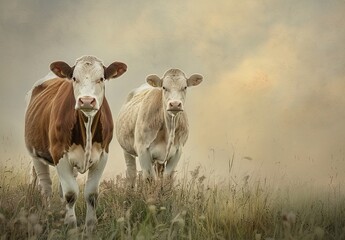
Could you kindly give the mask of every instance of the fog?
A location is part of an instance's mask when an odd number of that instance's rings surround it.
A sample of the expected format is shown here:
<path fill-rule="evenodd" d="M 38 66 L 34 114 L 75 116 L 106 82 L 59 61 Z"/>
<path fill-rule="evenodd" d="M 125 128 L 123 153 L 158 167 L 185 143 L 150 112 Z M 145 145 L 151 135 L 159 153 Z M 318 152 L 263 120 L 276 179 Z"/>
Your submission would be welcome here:
<path fill-rule="evenodd" d="M 229 160 L 234 159 L 231 175 L 239 179 L 247 175 L 260 178 L 281 179 L 287 183 L 296 182 L 308 182 L 327 187 L 335 179 L 341 181 L 345 180 L 342 173 L 345 168 L 345 97 L 343 93 L 345 89 L 345 2 L 340 0 L 326 1 L 212 1 L 176 1 L 172 3 L 161 1 L 72 1 L 47 1 L 39 0 L 17 1 L 0 1 L 0 72 L 1 141 L 2 163 L 29 162 L 23 140 L 25 95 L 34 83 L 49 72 L 49 65 L 52 61 L 63 60 L 71 64 L 82 55 L 91 54 L 103 60 L 106 66 L 114 61 L 122 61 L 128 65 L 128 71 L 122 77 L 107 82 L 106 95 L 115 118 L 129 91 L 143 83 L 148 74 L 162 75 L 168 68 L 179 68 L 189 75 L 200 72 L 205 78 L 200 86 L 189 89 L 186 104 L 190 125 L 190 135 L 177 169 L 180 173 L 187 165 L 190 170 L 200 165 L 205 173 L 221 178 L 229 177 Z M 122 152 L 115 138 L 111 144 L 109 160 L 105 176 L 111 177 L 126 172 Z"/>

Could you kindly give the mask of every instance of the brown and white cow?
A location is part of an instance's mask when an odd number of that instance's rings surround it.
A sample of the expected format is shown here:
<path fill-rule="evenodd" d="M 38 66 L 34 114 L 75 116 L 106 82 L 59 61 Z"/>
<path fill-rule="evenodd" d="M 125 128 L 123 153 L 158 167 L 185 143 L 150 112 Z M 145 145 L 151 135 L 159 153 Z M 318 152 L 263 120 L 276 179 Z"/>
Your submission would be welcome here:
<path fill-rule="evenodd" d="M 53 62 L 49 68 L 59 77 L 43 81 L 37 82 L 28 94 L 29 99 L 25 117 L 25 138 L 26 146 L 33 160 L 33 174 L 38 177 L 42 195 L 49 201 L 52 193 L 52 183 L 49 171 L 49 164 L 56 167 L 62 190 L 62 196 L 66 203 L 65 223 L 72 227 L 76 227 L 75 204 L 79 191 L 78 185 L 74 174 L 75 169 L 80 173 L 84 173 L 89 169 L 84 194 L 87 203 L 86 228 L 89 231 L 93 229 L 97 220 L 95 211 L 98 194 L 99 182 L 107 161 L 109 147 L 113 134 L 113 122 L 111 112 L 105 96 L 105 80 L 121 76 L 127 70 L 127 66 L 120 62 L 114 62 L 105 68 L 101 60 L 93 56 L 83 56 L 77 60 L 73 68 L 64 62 Z"/>
<path fill-rule="evenodd" d="M 162 79 L 156 75 L 151 75 L 146 78 L 147 83 L 136 89 L 131 92 L 128 97 L 118 116 L 116 124 L 116 132 L 117 140 L 123 149 L 127 168 L 127 177 L 132 185 L 134 185 L 137 173 L 135 157 L 138 157 L 143 173 L 144 179 L 155 178 L 157 174 L 163 173 L 163 176 L 171 176 L 180 158 L 182 152 L 182 148 L 186 142 L 188 137 L 188 124 L 186 111 L 184 111 L 184 104 L 188 87 L 195 86 L 201 83 L 203 77 L 197 73 L 188 78 L 185 75 L 180 69 L 170 69 L 164 75 Z"/>

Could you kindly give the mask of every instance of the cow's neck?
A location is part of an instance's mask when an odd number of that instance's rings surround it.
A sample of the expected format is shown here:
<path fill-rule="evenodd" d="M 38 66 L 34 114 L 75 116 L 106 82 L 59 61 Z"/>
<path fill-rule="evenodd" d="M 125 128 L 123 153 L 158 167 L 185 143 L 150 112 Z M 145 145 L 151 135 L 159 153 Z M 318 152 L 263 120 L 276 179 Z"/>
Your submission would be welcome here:
<path fill-rule="evenodd" d="M 78 112 L 79 118 L 79 124 L 81 131 L 82 137 L 82 141 L 81 141 L 83 145 L 85 157 L 84 160 L 85 161 L 83 165 L 84 167 L 83 172 L 85 172 L 89 167 L 91 159 L 92 146 L 92 142 L 97 123 L 97 122 L 99 118 L 99 113 L 98 113 L 94 116 L 86 116 L 82 113 L 80 111 Z"/>
<path fill-rule="evenodd" d="M 168 134 L 168 140 L 166 150 L 166 155 L 164 161 L 165 162 L 166 162 L 168 157 L 170 153 L 171 147 L 174 143 L 175 139 L 175 135 L 177 119 L 177 115 L 171 115 L 164 111 L 165 113 L 165 121 Z"/>

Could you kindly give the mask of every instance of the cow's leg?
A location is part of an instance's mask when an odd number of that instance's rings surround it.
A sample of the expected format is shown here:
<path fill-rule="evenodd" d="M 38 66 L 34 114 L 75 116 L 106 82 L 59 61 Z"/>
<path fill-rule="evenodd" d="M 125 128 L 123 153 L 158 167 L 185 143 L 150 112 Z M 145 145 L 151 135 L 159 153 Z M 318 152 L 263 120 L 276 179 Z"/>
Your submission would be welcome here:
<path fill-rule="evenodd" d="M 167 161 L 165 169 L 163 174 L 164 178 L 172 178 L 173 176 L 174 171 L 180 158 L 182 153 L 181 149 L 178 149 L 175 154 L 174 156 L 173 156 Z"/>
<path fill-rule="evenodd" d="M 35 173 L 37 177 L 39 182 L 38 183 L 39 188 L 41 193 L 43 197 L 43 205 L 49 208 L 50 204 L 50 200 L 52 193 L 52 182 L 50 176 L 49 166 L 43 162 L 44 160 L 37 157 L 33 157 L 32 179 L 34 182 L 34 175 Z"/>
<path fill-rule="evenodd" d="M 139 152 L 138 156 L 142 171 L 143 171 L 143 175 L 144 179 L 151 181 L 151 180 L 156 179 L 156 175 L 152 161 L 152 158 L 148 149 L 146 148 L 145 148 Z"/>
<path fill-rule="evenodd" d="M 125 151 L 124 152 L 124 156 L 127 168 L 126 173 L 126 177 L 128 182 L 132 188 L 135 186 L 136 177 L 137 173 L 136 165 L 136 161 L 135 157 Z"/>
<path fill-rule="evenodd" d="M 63 201 L 64 201 L 62 187 L 61 182 L 59 185 L 59 195 L 62 200 Z M 74 166 L 73 170 L 73 174 L 76 179 L 78 175 L 78 172 L 76 168 Z"/>
<path fill-rule="evenodd" d="M 69 162 L 67 157 L 62 157 L 56 167 L 61 185 L 63 198 L 66 202 L 66 213 L 64 222 L 71 227 L 76 227 L 77 225 L 76 217 L 75 212 L 75 204 L 78 196 L 79 190 L 79 188 L 76 180 L 73 173 L 73 168 Z"/>
<path fill-rule="evenodd" d="M 99 161 L 92 165 L 89 169 L 87 180 L 85 185 L 84 196 L 87 204 L 86 221 L 85 219 L 86 231 L 87 233 L 91 233 L 93 230 L 97 222 L 96 209 L 97 204 L 98 194 L 99 183 L 105 167 L 107 162 L 108 157 L 107 153 L 103 152 L 100 157 Z"/>
<path fill-rule="evenodd" d="M 155 165 L 155 170 L 158 177 L 161 178 L 163 177 L 163 173 L 165 168 L 165 165 L 158 162 L 156 162 Z"/>

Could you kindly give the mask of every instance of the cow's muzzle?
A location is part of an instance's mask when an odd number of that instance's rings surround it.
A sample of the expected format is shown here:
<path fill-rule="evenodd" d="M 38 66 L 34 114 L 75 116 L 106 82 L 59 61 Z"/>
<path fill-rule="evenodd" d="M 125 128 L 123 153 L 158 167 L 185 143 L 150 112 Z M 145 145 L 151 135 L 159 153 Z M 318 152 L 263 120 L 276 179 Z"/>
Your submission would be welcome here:
<path fill-rule="evenodd" d="M 168 111 L 173 114 L 177 114 L 179 112 L 183 111 L 183 105 L 181 101 L 170 101 L 168 104 L 168 106 L 167 111 Z"/>
<path fill-rule="evenodd" d="M 84 96 L 86 97 L 81 97 L 78 99 L 77 108 L 84 111 L 88 111 L 97 110 L 96 107 L 96 99 L 92 97 L 88 96 Z"/>

